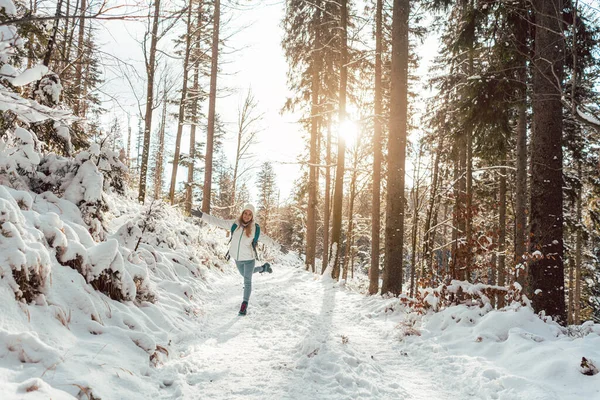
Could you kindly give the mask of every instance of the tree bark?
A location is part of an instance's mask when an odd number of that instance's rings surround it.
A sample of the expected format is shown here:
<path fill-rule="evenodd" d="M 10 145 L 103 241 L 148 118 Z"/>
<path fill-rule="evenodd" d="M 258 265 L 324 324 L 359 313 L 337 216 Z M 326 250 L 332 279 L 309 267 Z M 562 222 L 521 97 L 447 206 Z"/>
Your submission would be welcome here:
<path fill-rule="evenodd" d="M 186 105 L 188 93 L 188 76 L 189 62 L 191 50 L 191 36 L 189 33 L 191 31 L 192 11 L 191 2 L 190 0 L 187 18 L 187 22 L 188 32 L 186 40 L 183 68 L 183 78 L 181 94 L 178 113 L 178 120 L 176 138 L 174 154 L 173 158 L 172 171 L 169 190 L 169 200 L 171 205 L 173 205 L 175 201 L 175 193 L 180 154 L 181 142 L 186 112 Z"/>
<path fill-rule="evenodd" d="M 331 149 L 332 145 L 331 140 L 331 120 L 329 120 L 327 129 L 326 160 L 325 194 L 324 206 L 323 231 L 323 257 L 321 274 L 323 274 L 327 267 L 329 259 L 329 241 L 330 225 L 331 203 Z"/>
<path fill-rule="evenodd" d="M 146 194 L 146 184 L 147 172 L 150 148 L 152 121 L 152 117 L 154 97 L 154 78 L 156 66 L 156 51 L 158 39 L 158 29 L 160 9 L 160 0 L 155 0 L 154 16 L 152 26 L 151 41 L 151 45 L 146 65 L 147 76 L 148 80 L 147 85 L 147 92 L 145 116 L 144 135 L 142 155 L 142 160 L 140 170 L 140 179 L 138 199 L 139 203 L 144 203 Z M 82 16 L 84 11 L 82 6 Z"/>
<path fill-rule="evenodd" d="M 79 26 L 77 50 L 77 58 L 75 64 L 76 66 L 74 82 L 75 94 L 75 101 L 73 109 L 75 115 L 82 117 L 81 108 L 82 107 L 81 102 L 82 91 L 81 89 L 82 81 L 84 45 L 85 31 L 85 16 L 87 5 L 85 0 L 80 0 L 80 11 Z M 62 0 L 58 1 L 62 3 Z"/>
<path fill-rule="evenodd" d="M 215 0 L 214 4 L 213 27 L 210 86 L 209 98 L 208 119 L 206 148 L 205 161 L 205 171 L 203 191 L 202 211 L 206 213 L 210 213 L 211 201 L 212 179 L 212 171 L 214 144 L 215 122 L 216 97 L 217 85 L 218 64 L 219 42 L 220 16 L 220 0 Z"/>
<path fill-rule="evenodd" d="M 392 38 L 391 73 L 390 107 L 387 194 L 385 256 L 385 265 L 382 288 L 382 293 L 400 294 L 402 290 L 403 270 L 404 222 L 404 195 L 406 144 L 407 130 L 408 74 L 409 42 L 408 37 L 410 4 L 409 0 L 394 0 L 393 7 Z"/>
<path fill-rule="evenodd" d="M 154 199 L 156 200 L 162 198 L 162 189 L 163 183 L 162 178 L 164 166 L 163 162 L 165 141 L 165 131 L 167 116 L 167 106 L 168 98 L 167 94 L 166 83 L 164 89 L 163 106 L 161 118 L 161 123 L 159 131 L 159 140 L 155 163 L 155 168 L 154 175 L 155 173 L 154 188 Z"/>
<path fill-rule="evenodd" d="M 332 272 L 332 278 L 338 281 L 340 274 L 340 254 L 343 192 L 343 187 L 345 163 L 345 142 L 339 131 L 338 133 L 338 149 L 336 171 L 336 177 L 334 193 L 333 210 L 332 239 L 332 245 L 336 248 L 335 253 Z M 348 51 L 347 48 L 347 0 L 340 0 L 341 9 L 340 44 L 341 48 L 340 67 L 339 113 L 339 120 L 340 126 L 346 118 L 347 66 Z"/>
<path fill-rule="evenodd" d="M 525 294 L 528 294 L 527 281 L 527 264 L 523 257 L 527 250 L 527 244 L 528 240 L 527 233 L 527 62 L 526 55 L 528 51 L 527 40 L 528 21 L 522 12 L 518 17 L 519 18 L 515 33 L 519 57 L 519 68 L 518 75 L 519 79 L 518 98 L 518 120 L 516 130 L 516 176 L 515 199 L 515 230 L 514 241 L 515 257 L 514 261 L 516 265 L 521 264 L 517 271 L 516 281 L 521 285 Z"/>
<path fill-rule="evenodd" d="M 56 43 L 56 39 L 58 30 L 58 26 L 60 22 L 60 18 L 62 5 L 62 0 L 58 0 L 56 8 L 55 17 L 52 33 L 49 39 L 48 44 L 42 65 L 49 66 L 54 46 Z M 86 0 L 81 0 L 84 1 Z"/>
<path fill-rule="evenodd" d="M 563 160 L 562 145 L 562 120 L 561 85 L 564 61 L 564 40 L 562 34 L 562 16 L 563 4 L 562 0 L 534 0 L 536 25 L 533 83 L 533 104 L 534 124 L 532 142 L 531 223 L 531 252 L 540 252 L 540 257 L 534 258 L 530 264 L 531 289 L 534 293 L 533 306 L 536 312 L 544 312 L 562 324 L 567 323 L 564 290 L 563 239 L 563 204 L 562 191 L 563 183 L 562 164 Z"/>
<path fill-rule="evenodd" d="M 199 0 L 198 5 L 197 25 L 196 29 L 195 44 L 194 76 L 192 90 L 192 102 L 191 106 L 192 118 L 190 132 L 190 140 L 188 173 L 186 191 L 185 212 L 190 215 L 193 204 L 194 171 L 196 154 L 196 131 L 198 123 L 199 101 L 199 82 L 200 68 L 201 50 L 200 46 L 202 38 L 202 12 L 203 2 Z"/>
<path fill-rule="evenodd" d="M 506 268 L 505 261 L 506 257 L 505 253 L 506 249 L 506 204 L 507 200 L 506 195 L 507 189 L 506 168 L 500 168 L 499 187 L 499 214 L 498 223 L 499 227 L 498 248 L 498 262 L 497 266 L 498 272 L 498 285 L 503 286 L 507 284 L 506 279 Z M 504 296 L 499 296 L 498 303 L 499 308 L 504 307 L 505 303 Z M 505 164 L 506 160 L 504 156 L 501 163 Z"/>
<path fill-rule="evenodd" d="M 310 156 L 309 161 L 308 202 L 307 213 L 306 252 L 305 264 L 305 268 L 315 273 L 316 243 L 317 188 L 318 160 L 318 143 L 320 112 L 319 100 L 321 59 L 322 55 L 319 31 L 321 29 L 320 18 L 320 1 L 315 1 L 315 16 L 313 22 L 315 31 L 314 33 L 315 37 L 312 55 L 311 112 Z"/>
<path fill-rule="evenodd" d="M 350 259 L 350 255 L 352 251 L 353 235 L 354 225 L 353 216 L 354 206 L 356 195 L 357 169 L 358 171 L 358 149 L 355 149 L 355 155 L 351 181 L 350 186 L 350 197 L 348 209 L 348 222 L 346 242 L 347 242 L 347 248 L 344 257 L 343 268 L 343 272 L 342 279 L 347 281 L 348 265 Z"/>
<path fill-rule="evenodd" d="M 574 306 L 574 315 L 573 322 L 577 325 L 581 324 L 580 312 L 581 308 L 581 284 L 582 256 L 583 237 L 582 234 L 583 225 L 582 214 L 582 201 L 583 181 L 581 161 L 578 161 L 577 170 L 578 174 L 578 178 L 582 186 L 577 195 L 577 203 L 576 207 L 577 211 L 576 237 L 575 248 L 575 283 Z"/>
<path fill-rule="evenodd" d="M 369 294 L 373 295 L 379 292 L 379 272 L 381 217 L 381 181 L 382 145 L 382 117 L 383 112 L 382 97 L 382 59 L 383 43 L 382 39 L 383 33 L 383 0 L 377 0 L 376 9 L 376 48 L 375 71 L 374 118 L 373 153 L 373 179 L 372 202 L 372 211 L 371 218 L 372 222 L 371 239 L 371 262 L 369 272 Z"/>
<path fill-rule="evenodd" d="M 422 270 L 421 275 L 424 276 L 427 268 L 433 270 L 432 259 L 435 234 L 435 229 L 432 229 L 432 223 L 435 207 L 437 194 L 439 175 L 439 167 L 441 154 L 444 143 L 444 137 L 442 137 L 438 143 L 438 146 L 436 150 L 436 155 L 432 165 L 433 171 L 429 202 L 425 221 L 423 239 L 423 251 Z"/>

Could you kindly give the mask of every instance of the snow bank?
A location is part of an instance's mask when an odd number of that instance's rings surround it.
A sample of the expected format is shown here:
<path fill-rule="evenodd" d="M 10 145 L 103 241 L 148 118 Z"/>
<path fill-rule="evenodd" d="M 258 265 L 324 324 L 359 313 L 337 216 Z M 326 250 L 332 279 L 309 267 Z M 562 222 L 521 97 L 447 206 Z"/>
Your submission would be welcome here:
<path fill-rule="evenodd" d="M 471 381 L 463 383 L 482 398 L 513 399 L 539 398 L 548 399 L 569 399 L 598 398 L 600 394 L 600 374 L 593 375 L 594 367 L 600 364 L 600 325 L 589 321 L 580 326 L 563 327 L 534 313 L 531 307 L 516 303 L 496 311 L 487 303 L 481 306 L 456 305 L 423 315 L 416 313 L 405 304 L 393 299 L 384 304 L 378 303 L 370 317 L 390 319 L 397 322 L 392 336 L 406 344 L 406 352 L 431 352 L 437 354 L 444 351 L 453 363 L 459 363 L 464 371 L 457 371 L 457 375 L 467 370 Z M 433 371 L 441 368 L 434 362 L 423 360 Z M 481 363 L 489 367 L 481 369 Z"/>
<path fill-rule="evenodd" d="M 177 354 L 176 345 L 184 338 L 190 336 L 202 315 L 202 300 L 211 279 L 223 273 L 225 262 L 219 258 L 226 244 L 222 233 L 199 227 L 184 220 L 177 212 L 162 204 L 144 207 L 121 196 L 104 194 L 107 207 L 107 239 L 99 242 L 90 234 L 79 209 L 73 202 L 48 192 L 38 195 L 0 185 L 0 302 L 4 306 L 0 322 L 0 399 L 47 399 L 100 398 L 104 399 L 154 397 L 160 392 L 159 384 L 152 377 L 156 368 Z M 93 185 L 93 194 L 102 193 L 101 181 L 85 181 L 83 185 Z M 86 187 L 73 189 L 78 201 L 86 201 Z M 95 175 L 94 169 L 84 169 L 82 175 Z"/>

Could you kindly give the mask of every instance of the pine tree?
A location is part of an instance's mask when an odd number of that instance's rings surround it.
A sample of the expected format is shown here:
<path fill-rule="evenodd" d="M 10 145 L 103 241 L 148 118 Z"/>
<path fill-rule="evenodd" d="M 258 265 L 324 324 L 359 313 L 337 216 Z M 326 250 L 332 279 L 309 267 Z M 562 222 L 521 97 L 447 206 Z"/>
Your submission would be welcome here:
<path fill-rule="evenodd" d="M 261 217 L 261 229 L 263 229 L 265 233 L 270 233 L 273 225 L 273 218 L 277 210 L 278 192 L 276 182 L 276 175 L 272 165 L 270 162 L 265 162 L 262 166 L 257 178 L 257 186 L 259 193 L 259 213 Z"/>
<path fill-rule="evenodd" d="M 531 206 L 531 225 L 530 251 L 535 255 L 530 264 L 530 285 L 534 294 L 533 305 L 537 312 L 543 311 L 562 323 L 566 323 L 566 315 L 564 289 L 563 242 L 563 187 L 562 164 L 563 160 L 562 141 L 562 97 L 561 81 L 563 74 L 564 39 L 562 35 L 562 16 L 563 4 L 562 0 L 534 0 L 536 30 L 533 81 L 533 133 L 531 151 L 532 159 Z"/>
<path fill-rule="evenodd" d="M 408 67 L 409 45 L 408 41 L 410 4 L 408 0 L 395 0 L 393 10 L 392 35 L 391 93 L 390 104 L 389 135 L 387 194 L 385 256 L 385 265 L 381 293 L 401 294 L 402 288 L 403 255 L 404 235 L 404 204 L 405 162 L 407 129 L 408 95 Z"/>

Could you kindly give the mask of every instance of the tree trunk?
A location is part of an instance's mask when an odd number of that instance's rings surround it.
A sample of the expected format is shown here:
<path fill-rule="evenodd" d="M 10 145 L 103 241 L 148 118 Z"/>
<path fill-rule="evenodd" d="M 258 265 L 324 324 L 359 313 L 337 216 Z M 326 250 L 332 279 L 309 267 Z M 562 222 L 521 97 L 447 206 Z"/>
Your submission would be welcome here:
<path fill-rule="evenodd" d="M 577 170 L 578 174 L 578 178 L 582 185 L 577 196 L 577 218 L 575 252 L 575 284 L 574 307 L 574 315 L 573 322 L 577 325 L 581 324 L 580 312 L 581 308 L 581 284 L 582 256 L 582 250 L 583 240 L 582 231 L 583 227 L 582 212 L 582 200 L 583 182 L 581 161 L 578 161 Z"/>
<path fill-rule="evenodd" d="M 413 188 L 413 204 L 414 208 L 413 213 L 413 222 L 411 238 L 411 260 L 410 291 L 409 296 L 413 297 L 416 289 L 415 285 L 416 267 L 416 250 L 417 244 L 418 222 L 418 183 L 417 188 Z M 417 286 L 418 284 L 418 276 L 417 278 Z"/>
<path fill-rule="evenodd" d="M 127 166 L 128 170 L 130 170 L 132 166 L 131 165 L 131 146 L 132 132 L 131 125 L 130 116 L 128 113 L 128 130 L 127 149 Z"/>
<path fill-rule="evenodd" d="M 417 242 L 419 218 L 420 198 L 420 174 L 421 160 L 423 149 L 423 142 L 421 142 L 418 152 L 416 164 L 417 166 L 414 174 L 412 194 L 413 193 L 412 199 L 413 205 L 413 215 L 412 222 L 413 222 L 411 238 L 411 273 L 410 292 L 409 294 L 411 298 L 416 291 L 415 282 L 415 277 L 417 286 L 419 278 L 417 274 L 417 268 L 416 264 L 417 258 Z"/>
<path fill-rule="evenodd" d="M 210 90 L 209 95 L 208 122 L 205 161 L 205 171 L 203 191 L 202 211 L 210 214 L 212 182 L 212 169 L 214 145 L 215 121 L 216 96 L 217 86 L 218 63 L 219 43 L 220 15 L 220 0 L 215 0 L 214 5 L 213 28 L 211 63 Z"/>
<path fill-rule="evenodd" d="M 319 100 L 321 59 L 322 55 L 319 37 L 320 23 L 320 2 L 317 0 L 315 3 L 314 31 L 315 37 L 312 55 L 311 112 L 310 158 L 309 164 L 308 200 L 307 215 L 306 249 L 305 268 L 315 273 L 316 241 L 317 189 L 318 159 L 318 142 L 320 113 Z"/>
<path fill-rule="evenodd" d="M 159 131 L 159 138 L 158 150 L 156 156 L 155 172 L 154 191 L 154 199 L 156 200 L 162 198 L 162 185 L 163 183 L 162 178 L 164 165 L 163 164 L 164 151 L 165 139 L 165 134 L 167 115 L 167 105 L 168 99 L 166 87 L 166 83 L 165 83 L 162 114 L 161 119 L 161 123 Z"/>
<path fill-rule="evenodd" d="M 144 139 L 140 172 L 140 179 L 138 201 L 144 204 L 146 193 L 146 181 L 150 147 L 153 105 L 154 99 L 154 79 L 156 64 L 156 52 L 158 37 L 158 29 L 160 9 L 160 0 L 155 0 L 154 16 L 152 26 L 151 43 L 150 50 L 146 64 L 147 78 L 148 78 L 147 87 L 147 92 L 145 116 Z M 82 13 L 85 11 L 82 6 Z"/>
<path fill-rule="evenodd" d="M 195 38 L 195 48 L 194 75 L 192 90 L 192 102 L 191 106 L 192 118 L 192 124 L 190 130 L 190 141 L 188 173 L 186 191 L 185 212 L 190 215 L 193 204 L 193 196 L 194 176 L 195 160 L 196 156 L 195 152 L 196 148 L 196 128 L 198 124 L 199 92 L 199 86 L 200 64 L 201 52 L 200 45 L 202 37 L 202 0 L 198 4 L 197 26 L 196 28 L 197 34 Z"/>
<path fill-rule="evenodd" d="M 534 0 L 536 25 L 533 83 L 533 107 L 534 123 L 532 141 L 531 223 L 531 252 L 539 252 L 541 256 L 532 260 L 530 264 L 531 290 L 535 293 L 533 297 L 533 306 L 536 312 L 544 311 L 562 324 L 566 323 L 566 315 L 564 289 L 563 241 L 563 206 L 562 189 L 563 185 L 562 162 L 562 121 L 561 84 L 564 59 L 564 40 L 562 34 L 562 16 L 563 4 L 562 0 Z"/>
<path fill-rule="evenodd" d="M 382 293 L 400 294 L 402 290 L 404 230 L 404 199 L 405 165 L 407 126 L 408 75 L 409 42 L 408 37 L 410 4 L 409 0 L 394 0 L 393 11 L 392 35 L 391 76 L 389 134 L 388 169 L 386 224 L 385 267 L 382 288 Z"/>
<path fill-rule="evenodd" d="M 422 270 L 421 275 L 424 276 L 427 269 L 433 270 L 432 259 L 432 255 L 435 233 L 435 229 L 432 229 L 432 223 L 434 211 L 436 203 L 439 175 L 439 167 L 441 154 L 444 143 L 444 137 L 442 137 L 438 143 L 435 159 L 433 161 L 433 173 L 428 207 L 425 221 L 423 239 L 423 251 Z"/>
<path fill-rule="evenodd" d="M 87 5 L 85 0 L 80 0 L 80 9 L 79 28 L 77 50 L 77 58 L 75 62 L 76 69 L 75 71 L 74 86 L 75 102 L 73 108 L 74 114 L 83 118 L 81 111 L 81 98 L 83 94 L 81 89 L 84 58 L 85 24 L 85 17 Z M 59 0 L 60 4 L 63 0 Z"/>
<path fill-rule="evenodd" d="M 504 286 L 507 284 L 506 279 L 505 253 L 506 249 L 506 205 L 507 201 L 506 196 L 507 187 L 506 172 L 506 168 L 500 168 L 499 187 L 499 214 L 498 223 L 499 227 L 498 248 L 498 286 Z M 505 302 L 504 296 L 499 296 L 498 303 L 498 307 L 500 308 L 504 307 Z M 504 156 L 501 163 L 505 164 L 506 160 Z"/>
<path fill-rule="evenodd" d="M 62 41 L 62 50 L 61 48 L 62 55 L 62 59 L 59 67 L 56 73 L 60 73 L 69 63 L 70 57 L 69 51 L 70 53 L 70 48 L 68 48 L 69 31 L 69 27 L 71 18 L 70 9 L 70 0 L 66 0 L 65 14 L 64 29 Z M 28 59 L 28 64 L 30 61 Z"/>
<path fill-rule="evenodd" d="M 383 0 L 377 0 L 376 9 L 376 43 L 375 76 L 374 115 L 373 156 L 373 175 L 372 208 L 371 220 L 372 225 L 371 236 L 371 262 L 369 272 L 369 294 L 373 295 L 379 292 L 379 272 L 381 217 L 381 192 L 382 134 L 383 129 L 382 124 L 383 111 L 382 100 L 382 54 L 383 48 L 382 44 L 383 28 Z"/>
<path fill-rule="evenodd" d="M 342 279 L 347 281 L 348 266 L 352 246 L 353 238 L 353 230 L 354 226 L 353 219 L 353 210 L 355 201 L 356 193 L 357 170 L 358 168 L 358 150 L 356 150 L 351 181 L 350 188 L 350 199 L 348 209 L 348 222 L 346 242 L 347 242 L 347 248 L 344 256 L 343 267 L 343 274 Z"/>
<path fill-rule="evenodd" d="M 574 312 L 575 305 L 574 304 L 575 291 L 576 291 L 574 278 L 575 268 L 575 259 L 573 256 L 572 251 L 568 258 L 569 259 L 568 268 L 568 304 L 567 321 L 568 325 L 572 325 L 574 322 L 575 313 Z"/>
<path fill-rule="evenodd" d="M 522 286 L 524 294 L 528 294 L 527 283 L 527 264 L 523 257 L 527 250 L 527 243 L 528 239 L 527 234 L 527 62 L 526 55 L 528 51 L 527 36 L 528 22 L 525 15 L 520 15 L 518 24 L 515 35 L 520 57 L 518 92 L 519 101 L 517 106 L 518 110 L 518 120 L 516 130 L 516 176 L 515 199 L 515 233 L 514 238 L 515 260 L 515 264 L 521 264 L 521 268 L 517 269 L 517 274 L 516 281 Z"/>
<path fill-rule="evenodd" d="M 335 256 L 333 262 L 332 276 L 334 280 L 338 280 L 340 275 L 340 252 L 341 236 L 342 214 L 343 188 L 345 161 L 345 142 L 342 136 L 338 132 L 338 148 L 333 207 L 332 244 L 335 248 Z M 341 0 L 341 22 L 340 31 L 341 39 L 340 78 L 339 101 L 339 122 L 340 126 L 346 118 L 347 70 L 347 61 L 348 57 L 347 42 L 347 0 Z"/>
<path fill-rule="evenodd" d="M 180 102 L 179 105 L 177 130 L 174 154 L 173 158 L 172 171 L 169 192 L 169 200 L 171 205 L 173 205 L 175 201 L 175 193 L 180 154 L 181 142 L 186 111 L 186 105 L 188 93 L 188 76 L 189 62 L 191 50 L 191 29 L 192 13 L 191 0 L 190 2 L 187 17 L 187 29 L 188 33 L 186 39 L 186 43 L 183 67 L 183 78 Z"/>
<path fill-rule="evenodd" d="M 60 18 L 62 5 L 62 0 L 58 0 L 56 7 L 55 18 L 51 36 L 50 36 L 47 47 L 43 62 L 43 65 L 48 66 L 50 62 L 54 46 L 56 43 L 58 28 L 60 22 Z M 81 0 L 84 1 L 86 0 Z"/>
<path fill-rule="evenodd" d="M 331 145 L 332 147 L 331 138 L 331 119 L 329 119 L 327 130 L 326 167 L 325 190 L 324 210 L 323 235 L 323 252 L 322 269 L 321 274 L 323 274 L 327 267 L 329 259 L 329 236 L 330 230 L 331 198 Z"/>

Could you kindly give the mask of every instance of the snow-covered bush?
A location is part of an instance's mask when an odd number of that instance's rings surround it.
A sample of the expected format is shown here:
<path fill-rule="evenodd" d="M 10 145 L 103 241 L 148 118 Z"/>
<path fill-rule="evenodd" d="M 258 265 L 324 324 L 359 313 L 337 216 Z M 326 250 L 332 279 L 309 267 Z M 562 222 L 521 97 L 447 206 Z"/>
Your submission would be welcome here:
<path fill-rule="evenodd" d="M 35 91 L 35 99 L 41 104 L 51 107 L 58 105 L 59 103 L 63 87 L 62 87 L 59 76 L 55 72 L 50 72 L 45 75 L 42 78 L 39 82 Z"/>
<path fill-rule="evenodd" d="M 41 145 L 35 134 L 21 127 L 16 127 L 13 129 L 7 130 L 2 138 L 0 134 L 0 184 L 11 186 L 21 189 L 27 188 L 29 179 L 35 172 L 41 160 Z"/>
<path fill-rule="evenodd" d="M 463 304 L 468 306 L 485 307 L 492 303 L 490 299 L 496 296 L 504 298 L 509 305 L 515 302 L 525 305 L 529 305 L 529 300 L 522 293 L 521 287 L 517 282 L 507 287 L 483 284 L 484 283 L 472 283 L 465 281 L 453 280 L 447 283 L 444 283 L 436 287 L 420 287 L 417 291 L 415 298 L 401 297 L 400 301 L 418 313 L 426 313 L 430 311 L 436 312 L 453 305 Z"/>
<path fill-rule="evenodd" d="M 4 186 L 0 186 L 0 277 L 6 280 L 9 286 L 15 293 L 17 299 L 22 299 L 27 302 L 38 300 L 38 295 L 44 293 L 50 272 L 51 258 L 47 248 L 44 244 L 45 239 L 41 232 L 28 225 L 18 203 Z M 27 210 L 28 202 L 23 201 L 23 205 Z"/>

